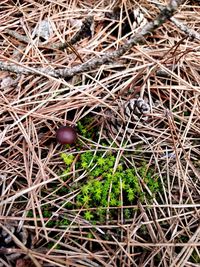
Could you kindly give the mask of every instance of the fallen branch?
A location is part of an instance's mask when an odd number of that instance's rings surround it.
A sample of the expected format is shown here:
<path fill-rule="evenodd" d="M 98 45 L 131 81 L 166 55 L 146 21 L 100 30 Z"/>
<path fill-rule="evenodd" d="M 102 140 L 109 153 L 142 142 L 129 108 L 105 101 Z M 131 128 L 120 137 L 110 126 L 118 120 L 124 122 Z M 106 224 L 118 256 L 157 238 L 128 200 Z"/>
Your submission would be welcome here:
<path fill-rule="evenodd" d="M 198 39 L 196 40 L 200 40 L 200 34 L 194 30 L 190 28 L 185 25 L 180 21 L 176 19 L 173 17 L 171 17 L 170 20 L 173 24 L 188 36 L 188 37 Z M 161 11 L 165 8 L 159 3 L 154 1 L 154 3 L 159 10 Z"/>
<path fill-rule="evenodd" d="M 195 38 L 199 40 L 200 40 L 200 34 L 194 30 L 189 28 L 178 20 L 174 18 L 169 19 L 171 20 L 171 22 L 175 24 L 181 31 L 185 32 L 185 34 L 189 35 L 187 36 L 191 38 Z"/>
<path fill-rule="evenodd" d="M 55 69 L 43 68 L 37 68 L 22 66 L 16 62 L 15 64 L 8 63 L 0 61 L 0 70 L 8 71 L 17 73 L 26 74 L 42 74 L 51 76 L 57 78 L 68 78 L 78 74 L 86 72 L 97 69 L 101 65 L 111 62 L 120 57 L 132 48 L 136 44 L 143 41 L 145 36 L 149 35 L 151 33 L 161 26 L 165 22 L 171 18 L 174 14 L 179 6 L 185 1 L 181 0 L 171 0 L 169 5 L 162 9 L 160 13 L 157 18 L 153 21 L 148 23 L 141 29 L 140 34 L 137 34 L 128 40 L 127 43 L 115 51 L 106 53 L 101 57 L 97 58 L 97 57 L 90 60 L 84 63 L 71 68 L 67 67 L 68 68 L 53 70 Z"/>

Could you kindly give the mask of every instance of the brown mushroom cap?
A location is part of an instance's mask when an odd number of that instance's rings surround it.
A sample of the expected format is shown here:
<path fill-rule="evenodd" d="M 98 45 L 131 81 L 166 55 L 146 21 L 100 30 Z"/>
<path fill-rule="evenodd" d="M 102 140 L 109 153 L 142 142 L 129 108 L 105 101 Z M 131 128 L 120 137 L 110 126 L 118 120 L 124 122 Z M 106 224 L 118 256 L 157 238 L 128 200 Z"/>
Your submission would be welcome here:
<path fill-rule="evenodd" d="M 73 127 L 67 126 L 62 126 L 57 130 L 56 135 L 56 137 L 57 141 L 61 144 L 71 144 L 75 143 L 77 139 L 77 135 L 76 131 Z"/>

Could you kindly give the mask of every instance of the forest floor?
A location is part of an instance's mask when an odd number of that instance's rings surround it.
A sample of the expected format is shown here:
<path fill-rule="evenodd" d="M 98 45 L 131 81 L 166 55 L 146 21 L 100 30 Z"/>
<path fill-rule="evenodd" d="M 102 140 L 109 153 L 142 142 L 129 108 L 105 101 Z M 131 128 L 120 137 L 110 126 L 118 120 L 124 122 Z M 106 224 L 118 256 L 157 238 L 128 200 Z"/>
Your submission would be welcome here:
<path fill-rule="evenodd" d="M 118 1 L 34 0 L 2 0 L 0 6 L 0 212 L 0 267 L 51 266 L 106 266 L 121 267 L 136 266 L 185 267 L 200 266 L 200 88 L 200 10 L 199 1 L 127 0 Z M 60 144 L 56 138 L 56 132 L 62 126 L 70 126 L 77 135 L 77 139 L 70 144 Z"/>

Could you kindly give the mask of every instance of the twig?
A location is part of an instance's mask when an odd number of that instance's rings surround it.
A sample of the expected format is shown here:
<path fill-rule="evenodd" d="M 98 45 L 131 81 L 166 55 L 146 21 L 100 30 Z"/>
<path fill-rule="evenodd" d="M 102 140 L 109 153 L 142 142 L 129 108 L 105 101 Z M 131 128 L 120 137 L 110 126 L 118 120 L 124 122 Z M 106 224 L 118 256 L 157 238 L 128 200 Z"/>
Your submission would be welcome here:
<path fill-rule="evenodd" d="M 56 44 L 52 44 L 48 46 L 45 45 L 41 42 L 39 42 L 38 47 L 41 48 L 55 50 L 63 50 L 67 48 L 67 47 L 71 47 L 70 48 L 74 53 L 81 61 L 83 64 L 83 61 L 76 49 L 74 47 L 72 42 L 70 41 L 64 41 L 66 42 Z M 24 43 L 28 43 L 27 44 L 30 42 L 29 38 L 25 36 L 20 34 L 15 31 L 7 29 L 6 32 L 7 33 L 11 36 Z"/>
<path fill-rule="evenodd" d="M 177 27 L 191 38 L 195 38 L 199 40 L 200 40 L 200 34 L 192 29 L 189 28 L 178 20 L 174 18 L 169 19 L 172 21 L 170 22 L 173 22 Z"/>
<path fill-rule="evenodd" d="M 173 17 L 172 18 L 171 16 L 170 21 L 173 23 L 182 31 L 191 38 L 195 38 L 199 40 L 200 40 L 200 34 L 194 30 L 189 28 L 181 22 Z M 160 11 L 162 11 L 164 8 L 161 4 L 156 1 L 153 2 Z"/>
<path fill-rule="evenodd" d="M 112 52 L 105 53 L 102 57 L 89 60 L 89 61 L 71 68 L 60 69 L 54 70 L 50 70 L 46 68 L 37 68 L 37 69 L 18 66 L 18 64 L 11 64 L 3 62 L 0 62 L 0 70 L 5 70 L 17 73 L 30 74 L 38 74 L 38 72 L 58 78 L 58 77 L 63 78 L 73 77 L 73 76 L 81 73 L 90 71 L 96 69 L 100 66 L 107 63 L 112 61 L 120 57 L 129 50 L 136 44 L 143 41 L 144 37 L 151 33 L 165 22 L 171 18 L 175 12 L 177 10 L 178 6 L 182 4 L 183 0 L 171 0 L 170 4 L 161 10 L 161 11 L 157 18 L 153 21 L 148 23 L 141 29 L 140 34 L 135 35 L 127 41 L 127 43 L 117 50 Z"/>
<path fill-rule="evenodd" d="M 34 68 L 27 66 L 26 67 L 24 66 L 18 65 L 17 62 L 14 64 L 9 63 L 0 61 L 0 70 L 5 71 L 7 71 L 19 74 L 29 74 L 42 75 L 46 76 L 47 75 L 57 78 L 60 76 L 56 75 L 55 70 L 51 70 L 50 68 Z"/>
<path fill-rule="evenodd" d="M 82 39 L 89 36 L 90 38 L 92 34 L 91 27 L 93 21 L 93 17 L 89 16 L 82 22 L 82 25 L 80 29 L 69 41 L 57 43 L 57 44 L 44 45 L 42 42 L 39 42 L 38 46 L 43 48 L 55 50 L 62 50 L 70 46 L 70 47 Z M 6 33 L 20 41 L 28 44 L 30 41 L 28 37 L 21 34 L 13 30 L 6 29 Z"/>
<path fill-rule="evenodd" d="M 6 29 L 6 33 L 20 41 L 25 43 L 29 43 L 29 38 L 28 37 L 18 33 L 19 32 L 17 32 L 13 30 Z"/>

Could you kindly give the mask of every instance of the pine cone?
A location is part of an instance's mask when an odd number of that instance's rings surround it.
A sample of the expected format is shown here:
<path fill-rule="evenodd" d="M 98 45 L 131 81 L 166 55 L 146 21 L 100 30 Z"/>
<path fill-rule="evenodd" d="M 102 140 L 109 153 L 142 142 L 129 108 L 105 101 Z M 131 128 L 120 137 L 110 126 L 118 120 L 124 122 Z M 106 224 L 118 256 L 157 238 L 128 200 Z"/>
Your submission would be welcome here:
<path fill-rule="evenodd" d="M 121 35 L 123 36 L 131 32 L 138 33 L 141 28 L 142 27 L 148 22 L 144 15 L 139 8 L 131 9 L 127 10 L 129 11 L 123 10 L 121 16 L 121 8 L 123 7 L 115 6 L 112 12 L 110 13 L 106 12 L 105 14 L 105 18 L 109 19 L 111 22 L 112 28 L 116 28 L 116 26 L 118 26 L 120 20 L 121 22 L 122 20 L 121 31 Z M 112 31 L 112 34 L 115 36 L 119 35 L 118 34 L 118 27 L 117 29 L 117 30 Z M 108 22 L 104 24 L 107 26 Z M 113 21 L 114 19 L 114 22 L 111 21 Z"/>
<path fill-rule="evenodd" d="M 19 249 L 18 248 L 13 240 L 12 236 L 5 230 L 4 229 L 0 227 L 0 258 L 1 258 L 6 261 L 9 265 L 10 266 L 15 266 L 15 261 L 22 256 L 21 255 L 21 254 L 15 252 L 15 249 Z M 20 240 L 26 247 L 30 248 L 31 246 L 31 235 L 32 234 L 28 233 L 27 229 L 23 228 L 19 229 L 17 223 L 12 223 L 6 223 L 5 226 L 8 230 Z"/>
<path fill-rule="evenodd" d="M 116 137 L 117 135 L 117 140 L 121 140 L 125 133 L 125 138 L 132 134 L 134 129 L 137 125 L 137 127 L 143 126 L 140 124 L 145 124 L 145 123 L 148 119 L 148 114 L 150 110 L 149 104 L 145 102 L 142 98 L 138 98 L 138 99 L 135 98 L 123 103 L 122 102 L 122 107 L 116 109 L 116 113 L 111 110 L 105 112 L 107 116 L 106 120 L 106 124 L 107 134 L 111 135 L 112 137 Z"/>

